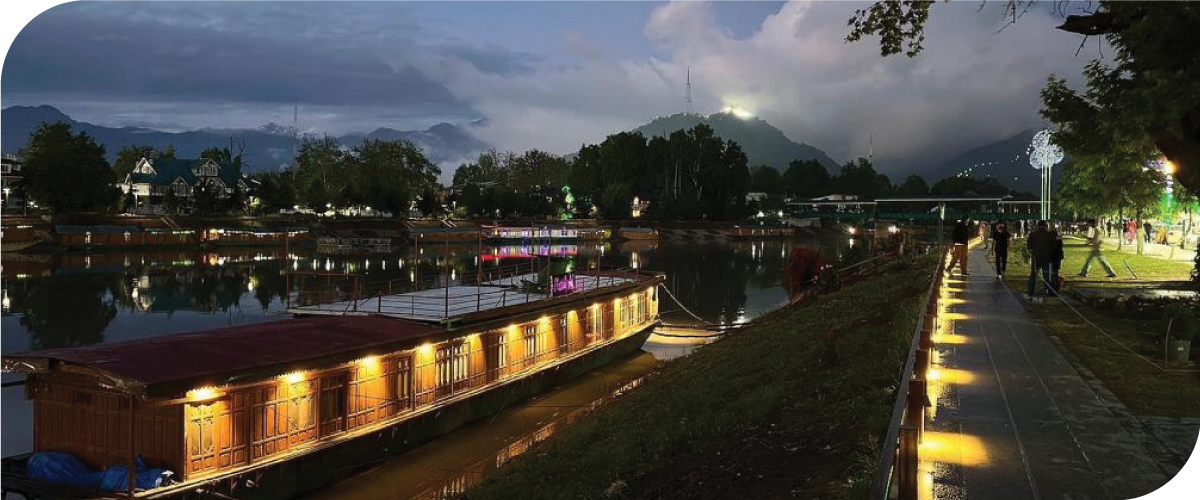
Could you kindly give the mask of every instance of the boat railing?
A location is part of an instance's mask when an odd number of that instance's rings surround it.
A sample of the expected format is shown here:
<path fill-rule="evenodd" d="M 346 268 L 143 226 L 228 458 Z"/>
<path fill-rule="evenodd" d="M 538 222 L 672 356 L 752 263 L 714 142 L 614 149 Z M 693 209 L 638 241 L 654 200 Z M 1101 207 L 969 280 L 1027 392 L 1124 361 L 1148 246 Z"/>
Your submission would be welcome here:
<path fill-rule="evenodd" d="M 646 275 L 636 269 L 626 268 L 607 269 L 595 268 L 580 271 L 569 276 L 570 284 L 556 293 L 548 275 L 544 275 L 537 266 L 513 265 L 488 269 L 488 273 L 468 269 L 452 275 L 445 273 L 429 280 L 397 279 L 363 283 L 362 276 L 331 273 L 312 273 L 326 278 L 324 287 L 320 290 L 299 292 L 292 306 L 300 309 L 327 314 L 351 314 L 374 313 L 424 319 L 448 319 L 487 310 L 588 292 L 638 281 Z"/>
<path fill-rule="evenodd" d="M 931 351 L 934 345 L 933 334 L 942 327 L 939 312 L 946 304 L 941 299 L 944 283 L 944 272 L 949 256 L 949 252 L 943 254 L 936 267 L 917 322 L 904 370 L 901 375 L 888 431 L 883 443 L 877 474 L 870 496 L 871 500 L 917 500 L 919 496 L 919 445 L 923 438 L 926 413 L 931 404 L 928 395 L 928 375 L 931 365 Z"/>

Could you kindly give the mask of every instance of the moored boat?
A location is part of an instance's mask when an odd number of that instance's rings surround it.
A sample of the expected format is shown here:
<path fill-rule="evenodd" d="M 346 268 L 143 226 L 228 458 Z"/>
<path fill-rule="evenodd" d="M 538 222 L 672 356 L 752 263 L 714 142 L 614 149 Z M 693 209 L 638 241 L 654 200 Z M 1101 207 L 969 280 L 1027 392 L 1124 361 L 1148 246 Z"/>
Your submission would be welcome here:
<path fill-rule="evenodd" d="M 23 250 L 42 243 L 53 240 L 46 231 L 30 225 L 17 225 L 9 226 L 7 225 L 0 228 L 0 251 L 9 252 L 14 252 Z"/>
<path fill-rule="evenodd" d="M 5 372 L 22 372 L 35 415 L 35 452 L 64 452 L 93 468 L 129 463 L 173 470 L 178 484 L 133 492 L 143 498 L 184 498 L 208 494 L 284 499 L 318 487 L 388 455 L 398 453 L 640 348 L 658 320 L 657 286 L 663 277 L 627 271 L 556 272 L 542 276 L 526 275 L 407 293 L 366 295 L 343 301 L 300 305 L 291 309 L 296 319 L 125 342 L 6 355 L 2 362 Z M 113 495 L 99 490 L 85 494 L 31 477 L 29 455 L 4 459 L 3 489 L 41 498 Z"/>
<path fill-rule="evenodd" d="M 659 240 L 659 235 L 657 230 L 653 228 L 641 227 L 621 227 L 618 233 L 619 237 L 628 240 Z"/>

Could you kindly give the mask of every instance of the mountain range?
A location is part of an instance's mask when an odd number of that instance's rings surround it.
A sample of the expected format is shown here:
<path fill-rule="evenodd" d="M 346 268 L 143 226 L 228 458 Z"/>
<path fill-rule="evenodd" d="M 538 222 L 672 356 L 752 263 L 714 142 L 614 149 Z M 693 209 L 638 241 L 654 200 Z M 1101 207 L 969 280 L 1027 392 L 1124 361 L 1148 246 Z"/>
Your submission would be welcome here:
<path fill-rule="evenodd" d="M 780 130 L 764 120 L 754 117 L 740 117 L 731 112 L 721 112 L 707 115 L 691 113 L 682 113 L 659 117 L 649 123 L 634 130 L 648 137 L 660 136 L 665 137 L 678 130 L 689 129 L 701 124 L 710 126 L 716 135 L 724 139 L 736 141 L 747 155 L 750 166 L 768 165 L 782 171 L 786 170 L 793 160 L 815 159 L 835 173 L 840 166 L 823 151 L 813 146 L 796 142 L 789 138 Z"/>
<path fill-rule="evenodd" d="M 1037 129 L 1027 129 L 1008 138 L 971 149 L 952 157 L 925 174 L 925 178 L 931 185 L 939 179 L 952 176 L 964 176 L 979 179 L 993 177 L 1010 189 L 1032 193 L 1038 193 L 1040 189 L 1040 173 L 1029 164 L 1028 148 Z M 897 182 L 903 179 L 892 179 Z"/>
<path fill-rule="evenodd" d="M 114 161 L 117 153 L 122 147 L 137 145 L 151 146 L 161 150 L 173 145 L 181 158 L 197 157 L 205 148 L 229 146 L 232 137 L 245 144 L 244 157 L 247 172 L 275 170 L 292 162 L 294 144 L 292 127 L 269 123 L 257 129 L 205 129 L 181 132 L 167 132 L 141 127 L 108 127 L 75 120 L 52 106 L 15 106 L 3 109 L 0 113 L 0 150 L 6 153 L 15 153 L 25 146 L 31 133 L 42 123 L 65 122 L 70 124 L 75 131 L 84 131 L 106 146 L 108 161 Z M 399 130 L 388 128 L 379 128 L 369 133 L 350 133 L 337 138 L 343 145 L 352 146 L 365 139 L 408 140 L 420 147 L 430 161 L 439 164 L 460 161 L 492 148 L 489 144 L 472 136 L 466 129 L 449 123 L 441 123 L 424 130 Z"/>

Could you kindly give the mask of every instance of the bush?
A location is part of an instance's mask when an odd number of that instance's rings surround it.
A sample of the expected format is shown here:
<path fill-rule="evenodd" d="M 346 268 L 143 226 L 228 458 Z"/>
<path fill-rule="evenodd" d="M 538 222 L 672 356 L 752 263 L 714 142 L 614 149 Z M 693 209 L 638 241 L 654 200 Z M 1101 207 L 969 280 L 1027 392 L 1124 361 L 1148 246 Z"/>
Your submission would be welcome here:
<path fill-rule="evenodd" d="M 825 262 L 819 251 L 806 247 L 795 247 L 791 252 L 785 271 L 787 278 L 787 288 L 794 292 L 799 288 L 816 283 L 820 277 L 822 270 L 825 266 Z"/>

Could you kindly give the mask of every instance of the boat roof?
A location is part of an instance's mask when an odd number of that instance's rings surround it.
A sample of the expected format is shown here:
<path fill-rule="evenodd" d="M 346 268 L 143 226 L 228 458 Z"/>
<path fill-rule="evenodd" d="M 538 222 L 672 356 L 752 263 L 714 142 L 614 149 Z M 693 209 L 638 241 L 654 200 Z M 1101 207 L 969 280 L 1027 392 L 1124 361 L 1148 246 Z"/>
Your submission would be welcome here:
<path fill-rule="evenodd" d="M 418 339 L 445 332 L 444 328 L 435 325 L 379 316 L 328 316 L 300 318 L 104 344 L 27 352 L 2 356 L 4 371 L 31 373 L 64 372 L 84 373 L 109 379 L 113 386 L 128 392 L 162 395 L 179 394 L 194 387 L 248 382 L 292 371 L 333 365 L 365 357 L 399 350 Z"/>

